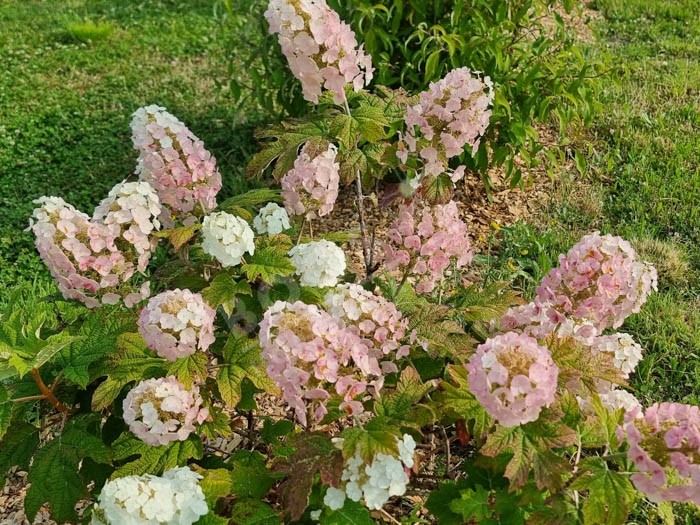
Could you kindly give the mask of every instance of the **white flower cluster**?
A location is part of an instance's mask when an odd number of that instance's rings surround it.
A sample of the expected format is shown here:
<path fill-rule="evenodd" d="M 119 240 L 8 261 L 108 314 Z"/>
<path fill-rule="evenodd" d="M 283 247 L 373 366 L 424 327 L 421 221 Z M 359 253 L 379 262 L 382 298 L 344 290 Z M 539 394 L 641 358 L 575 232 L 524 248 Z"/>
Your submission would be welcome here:
<path fill-rule="evenodd" d="M 596 350 L 603 352 L 609 352 L 613 354 L 615 366 L 624 373 L 626 377 L 634 371 L 643 357 L 643 351 L 641 347 L 629 334 L 623 333 L 616 333 L 611 335 L 601 336 L 594 339 L 593 345 Z"/>
<path fill-rule="evenodd" d="M 160 223 L 158 219 L 162 209 L 159 198 L 154 188 L 147 182 L 123 182 L 113 187 L 106 198 L 95 208 L 92 219 L 106 225 L 116 234 L 120 232 L 121 236 L 135 247 L 139 255 L 150 254 L 157 240 L 149 235 L 155 230 L 160 229 Z M 120 231 L 124 226 L 129 226 L 125 231 Z"/>
<path fill-rule="evenodd" d="M 617 388 L 607 388 L 607 385 L 602 385 L 602 391 L 598 393 L 602 406 L 608 410 L 613 411 L 624 409 L 625 413 L 629 412 L 638 407 L 641 408 L 642 406 L 639 400 L 631 393 L 625 390 Z M 591 414 L 595 413 L 590 397 L 583 397 L 577 396 L 578 404 L 582 411 Z"/>
<path fill-rule="evenodd" d="M 203 219 L 202 230 L 203 239 L 202 246 L 204 252 L 214 257 L 225 267 L 235 266 L 241 263 L 241 259 L 246 252 L 252 255 L 255 249 L 253 231 L 245 220 L 225 212 L 216 212 L 208 215 Z"/>
<path fill-rule="evenodd" d="M 339 277 L 344 274 L 346 267 L 345 255 L 342 249 L 330 241 L 320 240 L 295 246 L 289 252 L 292 262 L 296 269 L 296 274 L 300 276 L 300 282 L 302 286 L 325 287 L 335 286 L 338 282 Z"/>
<path fill-rule="evenodd" d="M 284 208 L 275 203 L 271 202 L 262 208 L 254 219 L 253 224 L 255 231 L 259 234 L 279 234 L 291 228 L 288 214 Z"/>
<path fill-rule="evenodd" d="M 92 525 L 190 525 L 209 512 L 203 492 L 197 481 L 203 477 L 186 467 L 168 470 L 160 477 L 148 474 L 140 476 L 128 476 L 109 481 L 104 485 L 92 515 Z"/>
<path fill-rule="evenodd" d="M 413 457 L 416 443 L 410 435 L 404 434 L 402 439 L 398 440 L 399 457 L 378 453 L 370 465 L 366 465 L 358 451 L 347 463 L 343 471 L 341 479 L 344 484 L 343 488 L 328 488 L 324 499 L 324 504 L 333 510 L 342 509 L 346 497 L 354 501 L 359 501 L 363 498 L 366 506 L 370 509 L 377 510 L 381 509 L 391 496 L 399 496 L 405 493 L 409 478 L 405 469 L 413 467 L 414 462 Z M 339 439 L 336 445 L 343 442 Z"/>

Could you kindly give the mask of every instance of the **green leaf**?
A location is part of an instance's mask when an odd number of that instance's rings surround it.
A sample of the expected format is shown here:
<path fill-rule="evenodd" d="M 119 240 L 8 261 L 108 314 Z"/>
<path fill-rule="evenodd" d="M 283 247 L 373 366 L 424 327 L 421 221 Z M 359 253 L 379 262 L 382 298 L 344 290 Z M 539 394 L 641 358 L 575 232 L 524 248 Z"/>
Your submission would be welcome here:
<path fill-rule="evenodd" d="M 210 509 L 214 507 L 218 499 L 231 494 L 232 484 L 231 472 L 223 468 L 210 470 L 198 469 L 197 472 L 204 477 L 199 483 L 205 496 L 207 504 Z"/>
<path fill-rule="evenodd" d="M 242 393 L 242 383 L 245 378 L 249 379 L 256 387 L 262 390 L 274 392 L 276 388 L 266 373 L 264 361 L 260 355 L 261 351 L 257 339 L 253 339 L 244 334 L 231 333 L 223 349 L 223 357 L 222 366 L 217 374 L 216 379 L 221 397 L 229 408 L 235 408 L 241 399 Z"/>
<path fill-rule="evenodd" d="M 124 332 L 135 329 L 133 314 L 119 312 L 109 308 L 102 308 L 88 316 L 78 331 L 78 338 L 62 351 L 57 360 L 61 367 L 66 378 L 84 388 L 97 377 L 90 374 L 93 365 L 115 352 L 118 337 Z"/>
<path fill-rule="evenodd" d="M 267 470 L 264 456 L 258 452 L 245 450 L 238 450 L 231 456 L 230 463 L 232 465 L 231 476 L 231 492 L 235 495 L 239 497 L 263 498 L 267 493 L 274 482 L 274 480 Z"/>
<path fill-rule="evenodd" d="M 12 432 L 6 434 L 0 444 L 0 488 L 2 488 L 6 480 L 5 475 L 10 468 L 16 465 L 23 470 L 29 469 L 31 459 L 39 444 L 39 429 L 29 424 L 22 421 L 15 421 L 12 425 Z"/>
<path fill-rule="evenodd" d="M 204 299 L 207 303 L 215 309 L 220 305 L 223 306 L 225 313 L 230 316 L 233 312 L 235 305 L 236 296 L 240 294 L 245 295 L 252 295 L 252 290 L 249 284 L 245 280 L 237 281 L 229 274 L 225 272 L 220 272 L 215 276 L 210 285 L 201 292 Z"/>
<path fill-rule="evenodd" d="M 0 383 L 0 440 L 4 437 L 10 425 L 12 417 L 14 403 L 10 399 L 10 394 L 2 383 Z"/>
<path fill-rule="evenodd" d="M 385 416 L 393 423 L 399 424 L 403 427 L 411 427 L 417 430 L 431 422 L 435 419 L 435 414 L 429 406 L 418 402 L 434 387 L 429 383 L 423 383 L 417 371 L 411 367 L 407 367 L 402 371 L 396 388 L 393 392 L 385 393 L 377 401 L 375 405 L 375 412 L 380 416 Z"/>
<path fill-rule="evenodd" d="M 454 500 L 458 500 L 465 481 L 463 480 L 457 483 L 450 481 L 441 483 L 437 489 L 431 492 L 426 502 L 426 507 L 431 514 L 435 517 L 440 525 L 463 525 L 464 521 L 460 513 L 451 510 L 451 504 Z"/>
<path fill-rule="evenodd" d="M 155 232 L 154 236 L 161 238 L 167 238 L 170 242 L 175 250 L 178 251 L 193 238 L 196 233 L 202 228 L 199 222 L 191 225 L 178 227 L 171 229 L 166 229 Z"/>
<path fill-rule="evenodd" d="M 303 514 L 308 504 L 309 496 L 315 476 L 319 474 L 322 482 L 327 485 L 338 487 L 343 468 L 343 457 L 341 453 L 333 444 L 325 433 L 306 433 L 295 436 L 292 443 L 296 450 L 290 458 L 280 461 L 274 469 L 288 477 L 278 486 L 283 505 L 292 520 L 298 520 Z"/>
<path fill-rule="evenodd" d="M 330 511 L 326 509 L 322 514 L 319 521 L 319 525 L 373 525 L 376 523 L 367 508 L 359 503 L 346 498 L 342 508 L 336 510 Z"/>
<path fill-rule="evenodd" d="M 348 428 L 340 434 L 344 438 L 343 447 L 343 457 L 348 458 L 354 456 L 356 452 L 359 452 L 364 461 L 369 464 L 377 453 L 381 453 L 389 455 L 398 455 L 398 440 L 401 436 L 399 429 L 392 425 L 386 417 L 378 416 L 371 420 L 363 427 Z"/>
<path fill-rule="evenodd" d="M 625 523 L 638 494 L 634 488 L 627 475 L 610 470 L 606 462 L 601 458 L 592 457 L 582 461 L 580 465 L 581 473 L 571 485 L 571 490 L 588 491 L 588 495 L 583 504 L 583 512 L 585 523 L 592 525 L 621 525 Z"/>
<path fill-rule="evenodd" d="M 267 504 L 261 501 L 254 499 L 245 499 L 236 501 L 231 509 L 231 525 L 278 525 L 282 523 L 277 513 Z"/>
<path fill-rule="evenodd" d="M 48 502 L 52 517 L 58 522 L 77 521 L 78 517 L 74 507 L 78 501 L 89 497 L 89 491 L 79 473 L 80 462 L 88 457 L 99 463 L 109 463 L 111 459 L 110 451 L 100 438 L 88 431 L 89 427 L 94 426 L 95 420 L 92 416 L 74 418 L 68 422 L 63 432 L 47 444 L 36 454 L 28 475 L 30 486 L 25 498 L 24 507 L 28 518 L 32 523 L 41 506 Z"/>
<path fill-rule="evenodd" d="M 291 244 L 290 238 L 285 235 L 277 235 L 264 238 L 258 238 L 256 249 L 254 254 L 248 257 L 246 261 L 241 267 L 241 269 L 248 279 L 253 281 L 259 278 L 266 283 L 273 284 L 277 277 L 283 277 L 294 273 L 295 268 L 287 254 Z"/>
<path fill-rule="evenodd" d="M 100 384 L 93 394 L 92 406 L 94 410 L 100 410 L 106 408 L 117 397 L 124 386 L 133 381 L 138 381 L 154 377 L 165 376 L 167 368 L 167 362 L 163 359 L 154 356 L 153 352 L 148 349 L 141 336 L 137 333 L 128 332 L 119 335 L 116 340 L 116 350 L 97 372 L 95 376 L 108 375 L 107 380 Z"/>
<path fill-rule="evenodd" d="M 459 499 L 455 499 L 449 503 L 450 510 L 455 513 L 460 514 L 465 522 L 469 522 L 470 520 L 474 520 L 479 524 L 485 519 L 491 517 L 492 512 L 489 507 L 489 503 L 490 491 L 489 491 L 480 486 L 475 489 L 468 489 L 461 491 Z"/>
<path fill-rule="evenodd" d="M 438 397 L 439 407 L 455 418 L 473 422 L 472 433 L 480 438 L 486 435 L 493 425 L 493 420 L 470 391 L 466 367 L 459 365 L 449 365 L 447 371 L 451 382 L 442 382 L 441 391 Z"/>
<path fill-rule="evenodd" d="M 258 189 L 253 189 L 241 194 L 236 195 L 227 199 L 218 206 L 218 208 L 225 211 L 231 206 L 246 208 L 254 207 L 271 202 L 281 202 L 282 200 L 280 189 L 266 188 L 260 188 Z"/>
<path fill-rule="evenodd" d="M 208 357 L 204 352 L 196 351 L 195 353 L 175 360 L 169 363 L 167 371 L 168 376 L 173 375 L 189 390 L 194 383 L 202 383 L 206 378 L 208 373 L 207 370 Z"/>
<path fill-rule="evenodd" d="M 191 435 L 184 441 L 177 441 L 161 446 L 151 446 L 140 440 L 130 433 L 123 433 L 113 444 L 114 461 L 126 461 L 126 463 L 118 467 L 112 475 L 112 479 L 123 476 L 148 474 L 160 475 L 164 471 L 177 466 L 185 466 L 190 459 L 201 459 L 203 454 L 203 447 L 199 437 Z"/>

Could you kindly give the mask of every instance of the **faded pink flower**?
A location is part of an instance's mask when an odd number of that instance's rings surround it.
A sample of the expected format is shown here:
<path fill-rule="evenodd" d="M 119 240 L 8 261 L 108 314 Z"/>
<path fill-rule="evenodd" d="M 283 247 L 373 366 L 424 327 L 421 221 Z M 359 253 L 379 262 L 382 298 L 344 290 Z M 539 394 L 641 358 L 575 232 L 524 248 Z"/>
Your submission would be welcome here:
<path fill-rule="evenodd" d="M 406 163 L 410 155 L 415 156 L 421 167 L 412 186 L 417 186 L 422 178 L 428 176 L 435 177 L 449 171 L 452 181 L 456 182 L 464 176 L 465 166 L 460 166 L 454 170 L 448 169 L 448 160 L 461 154 L 468 146 L 473 155 L 478 148 L 481 137 L 488 127 L 494 95 L 493 84 L 488 76 L 482 80 L 469 69 L 465 67 L 451 71 L 442 80 L 430 84 L 429 89 L 420 94 L 420 102 L 416 105 L 407 108 L 405 120 L 407 134 L 399 143 L 398 155 L 401 161 Z"/>
<path fill-rule="evenodd" d="M 339 192 L 339 165 L 336 161 L 337 148 L 330 143 L 327 150 L 323 151 L 311 158 L 309 145 L 305 145 L 295 161 L 294 166 L 281 180 L 282 194 L 285 209 L 291 215 L 303 215 L 308 219 L 325 216 L 332 211 Z"/>
<path fill-rule="evenodd" d="M 354 33 L 349 25 L 341 21 L 337 13 L 328 6 L 325 0 L 270 0 L 268 7 L 264 14 L 269 24 L 270 34 L 277 34 L 281 48 L 295 77 L 301 81 L 304 99 L 317 104 L 323 88 L 333 91 L 335 103 L 341 103 L 346 100 L 345 89 L 346 84 L 352 84 L 354 90 L 358 91 L 371 82 L 373 70 L 370 57 L 364 53 L 362 46 L 359 47 Z"/>
<path fill-rule="evenodd" d="M 262 355 L 267 362 L 267 373 L 282 391 L 283 400 L 294 410 L 296 417 L 303 425 L 307 425 L 307 416 L 310 415 L 313 421 L 319 421 L 327 414 L 326 403 L 333 392 L 343 398 L 340 408 L 353 415 L 364 412 L 363 404 L 356 398 L 370 389 L 369 393 L 380 391 L 383 383 L 383 371 L 378 359 L 378 354 L 369 341 L 360 337 L 356 330 L 349 329 L 342 320 L 315 306 L 300 302 L 290 303 L 279 301 L 266 310 L 260 325 L 259 339 L 263 350 Z"/>
<path fill-rule="evenodd" d="M 425 206 L 418 209 L 412 204 L 400 206 L 398 213 L 387 234 L 387 240 L 383 245 L 385 268 L 390 271 L 397 270 L 403 273 L 408 272 L 416 281 L 416 290 L 420 293 L 430 293 L 435 287 L 436 283 L 442 279 L 447 268 L 453 261 L 457 269 L 471 263 L 473 252 L 467 231 L 467 226 L 459 217 L 459 212 L 454 200 L 445 205 Z"/>
<path fill-rule="evenodd" d="M 164 445 L 174 441 L 184 441 L 196 429 L 196 425 L 204 422 L 208 416 L 208 409 L 201 406 L 203 401 L 196 386 L 188 391 L 173 375 L 165 378 L 151 379 L 142 381 L 128 393 L 123 402 L 123 417 L 130 429 L 139 439 L 152 446 Z"/>
<path fill-rule="evenodd" d="M 134 114 L 131 122 L 133 147 L 139 151 L 139 157 L 136 173 L 142 181 L 149 182 L 155 189 L 163 206 L 171 212 L 163 217 L 170 222 L 174 216 L 186 221 L 191 221 L 193 215 L 200 215 L 208 213 L 216 207 L 216 196 L 222 186 L 220 173 L 216 167 L 216 160 L 205 148 L 203 143 L 180 121 L 162 107 L 154 105 L 139 108 Z"/>
<path fill-rule="evenodd" d="M 609 327 L 618 328 L 629 315 L 638 312 L 652 290 L 657 290 L 657 274 L 653 266 L 636 260 L 636 255 L 631 245 L 620 237 L 594 232 L 585 236 L 566 254 L 559 257 L 559 267 L 553 269 L 545 276 L 537 290 L 536 302 L 544 308 L 553 309 L 551 316 L 565 316 L 578 321 L 592 323 L 600 332 Z"/>
<path fill-rule="evenodd" d="M 700 407 L 666 402 L 654 404 L 645 411 L 640 408 L 627 412 L 622 427 L 618 428 L 618 436 L 629 444 L 628 456 L 639 471 L 630 477 L 634 485 L 652 501 L 657 503 L 665 501 L 693 503 L 700 506 Z"/>
<path fill-rule="evenodd" d="M 554 402 L 557 386 L 558 368 L 554 363 L 548 350 L 538 344 L 537 340 L 526 335 L 509 332 L 491 338 L 477 347 L 477 351 L 470 359 L 467 365 L 470 389 L 478 401 L 482 404 L 489 414 L 503 426 L 510 427 L 537 420 L 542 409 Z"/>
<path fill-rule="evenodd" d="M 172 361 L 179 358 L 194 354 L 197 350 L 204 351 L 214 342 L 214 327 L 215 311 L 205 303 L 201 295 L 187 290 L 176 289 L 169 291 L 165 291 L 150 299 L 147 305 L 141 312 L 138 322 L 139 331 L 149 347 L 157 352 L 159 356 Z"/>
<path fill-rule="evenodd" d="M 81 301 L 90 309 L 104 304 L 115 304 L 123 300 L 128 307 L 149 296 L 149 283 L 143 283 L 138 289 L 126 284 L 137 271 L 144 271 L 151 254 L 150 250 L 145 248 L 138 236 L 131 237 L 128 233 L 135 224 L 130 222 L 105 224 L 97 220 L 92 220 L 59 197 L 43 197 L 33 202 L 40 205 L 34 210 L 30 225 L 38 252 L 56 280 L 59 289 L 65 298 Z"/>

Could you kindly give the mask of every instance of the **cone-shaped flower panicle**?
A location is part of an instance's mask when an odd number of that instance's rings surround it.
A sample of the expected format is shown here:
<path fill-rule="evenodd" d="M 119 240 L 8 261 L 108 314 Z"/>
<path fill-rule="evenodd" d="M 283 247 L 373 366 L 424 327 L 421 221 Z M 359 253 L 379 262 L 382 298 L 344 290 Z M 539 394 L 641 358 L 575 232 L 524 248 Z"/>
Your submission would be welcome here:
<path fill-rule="evenodd" d="M 138 150 L 139 156 L 136 172 L 140 179 L 150 183 L 156 190 L 163 206 L 169 210 L 168 220 L 175 216 L 185 221 L 194 214 L 206 213 L 216 208 L 216 196 L 222 186 L 220 174 L 216 166 L 216 160 L 205 148 L 203 143 L 180 121 L 164 108 L 156 105 L 151 105 L 138 109 L 133 115 L 131 125 L 134 148 Z"/>
<path fill-rule="evenodd" d="M 301 82 L 304 99 L 317 104 L 323 89 L 333 91 L 335 103 L 341 103 L 346 100 L 345 85 L 351 84 L 356 92 L 370 83 L 373 71 L 371 59 L 358 44 L 354 32 L 324 0 L 270 0 L 264 15 L 269 24 L 270 34 L 277 34 L 282 51 L 287 59 L 292 73 Z"/>
<path fill-rule="evenodd" d="M 467 231 L 467 226 L 459 217 L 459 212 L 454 200 L 446 204 L 418 208 L 413 204 L 401 205 L 396 219 L 391 225 L 387 235 L 388 239 L 383 245 L 385 268 L 390 271 L 397 270 L 403 274 L 407 273 L 416 280 L 416 290 L 420 293 L 430 293 L 443 277 L 448 266 L 453 262 L 458 269 L 470 263 L 473 256 L 473 252 Z"/>
<path fill-rule="evenodd" d="M 259 339 L 263 350 L 262 355 L 267 362 L 267 373 L 282 391 L 283 400 L 293 409 L 298 420 L 303 424 L 307 425 L 307 414 L 311 415 L 313 421 L 319 421 L 327 414 L 326 403 L 333 393 L 343 397 L 340 408 L 351 414 L 361 414 L 365 409 L 357 397 L 369 390 L 378 391 L 383 383 L 383 371 L 372 343 L 358 335 L 357 330 L 347 327 L 342 320 L 315 306 L 300 302 L 290 303 L 278 301 L 267 310 L 260 325 Z"/>
<path fill-rule="evenodd" d="M 407 163 L 409 156 L 416 156 L 422 168 L 418 174 L 419 179 L 425 176 L 436 176 L 449 171 L 453 182 L 457 182 L 464 175 L 465 167 L 461 166 L 453 171 L 448 169 L 448 160 L 459 155 L 468 147 L 473 155 L 478 148 L 481 138 L 488 127 L 494 95 L 493 85 L 489 77 L 481 79 L 470 70 L 465 67 L 451 71 L 440 81 L 431 83 L 428 89 L 420 94 L 420 103 L 407 108 L 405 120 L 407 134 L 399 144 L 398 154 L 400 161 Z"/>
<path fill-rule="evenodd" d="M 548 273 L 537 288 L 536 300 L 541 306 L 553 309 L 551 316 L 564 316 L 593 324 L 600 332 L 609 327 L 618 328 L 629 315 L 638 312 L 652 290 L 657 290 L 657 273 L 653 266 L 636 260 L 635 252 L 630 243 L 619 237 L 594 232 L 585 236 L 564 255 L 559 256 L 559 265 Z"/>
<path fill-rule="evenodd" d="M 302 149 L 294 164 L 294 168 L 281 178 L 282 195 L 285 208 L 290 215 L 301 215 L 310 220 L 327 215 L 332 211 L 339 192 L 339 165 L 336 161 L 337 148 L 332 144 L 317 154 L 307 143 Z"/>
<path fill-rule="evenodd" d="M 140 236 L 142 232 L 137 223 L 107 224 L 93 220 L 58 197 L 43 197 L 33 202 L 40 206 L 33 211 L 30 227 L 35 236 L 35 244 L 41 257 L 55 279 L 64 297 L 80 301 L 90 308 L 98 307 L 102 304 L 115 304 L 123 300 L 128 307 L 149 296 L 149 283 L 143 283 L 138 290 L 124 285 L 139 270 L 144 270 L 150 256 L 150 250 L 141 252 L 145 247 Z M 136 232 L 132 237 L 130 233 L 133 227 Z M 132 238 L 137 243 L 132 245 Z"/>

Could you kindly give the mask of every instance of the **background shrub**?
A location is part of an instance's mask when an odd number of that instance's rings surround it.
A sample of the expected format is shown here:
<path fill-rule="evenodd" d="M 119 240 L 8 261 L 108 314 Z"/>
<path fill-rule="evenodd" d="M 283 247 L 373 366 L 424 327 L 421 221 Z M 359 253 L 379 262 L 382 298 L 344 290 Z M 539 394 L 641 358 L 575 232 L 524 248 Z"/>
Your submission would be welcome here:
<path fill-rule="evenodd" d="M 485 177 L 490 167 L 503 165 L 513 185 L 520 181 L 524 172 L 537 166 L 545 155 L 551 167 L 564 155 L 554 150 L 544 151 L 535 123 L 552 123 L 558 126 L 563 145 L 567 126 L 576 121 L 589 122 L 594 113 L 599 67 L 574 40 L 574 35 L 560 13 L 572 13 L 574 2 L 567 0 L 409 0 L 329 0 L 329 4 L 350 24 L 373 59 L 376 82 L 394 88 L 401 86 L 413 93 L 421 91 L 453 69 L 466 66 L 490 76 L 496 87 L 494 110 L 486 136 L 475 156 L 465 155 L 459 161 Z M 267 4 L 266 0 L 223 0 L 227 9 L 226 32 L 237 37 L 231 44 L 230 88 L 241 102 L 254 100 L 272 115 L 281 110 L 290 116 L 299 116 L 305 109 L 300 87 L 289 71 L 275 38 L 267 35 L 267 24 L 262 16 Z M 243 31 L 249 36 L 245 39 L 240 36 Z"/>

